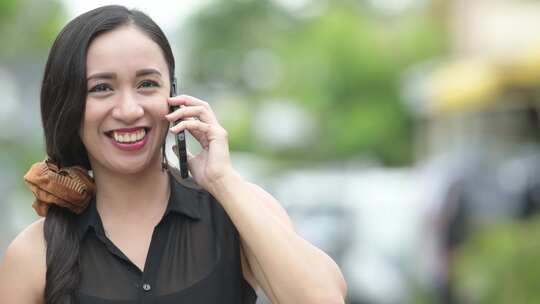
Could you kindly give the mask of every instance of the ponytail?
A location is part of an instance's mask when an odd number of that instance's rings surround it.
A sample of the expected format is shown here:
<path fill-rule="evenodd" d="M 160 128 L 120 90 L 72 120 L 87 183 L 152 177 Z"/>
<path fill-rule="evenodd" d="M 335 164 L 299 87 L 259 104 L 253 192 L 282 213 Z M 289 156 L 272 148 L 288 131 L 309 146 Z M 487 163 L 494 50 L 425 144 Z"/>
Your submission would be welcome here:
<path fill-rule="evenodd" d="M 46 274 L 45 293 L 44 291 L 45 304 L 72 304 L 76 303 L 76 294 L 80 281 L 79 255 L 80 247 L 80 243 L 75 220 L 77 215 L 64 208 L 52 205 L 50 207 L 44 223 L 44 235 L 46 243 L 46 263 L 47 269 Z"/>

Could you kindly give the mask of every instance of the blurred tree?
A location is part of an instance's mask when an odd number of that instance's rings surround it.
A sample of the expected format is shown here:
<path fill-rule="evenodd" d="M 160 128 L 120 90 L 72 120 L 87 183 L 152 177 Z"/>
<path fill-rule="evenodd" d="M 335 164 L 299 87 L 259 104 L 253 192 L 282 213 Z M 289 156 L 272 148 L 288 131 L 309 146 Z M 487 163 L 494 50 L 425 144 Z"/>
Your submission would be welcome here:
<path fill-rule="evenodd" d="M 10 172 L 15 176 L 21 176 L 32 163 L 43 158 L 44 152 L 41 135 L 39 115 L 39 84 L 47 53 L 60 29 L 67 19 L 62 2 L 58 0 L 0 0 L 0 64 L 0 89 L 3 93 L 3 100 L 0 109 L 0 124 L 4 131 L 0 137 L 0 163 L 2 170 Z M 22 182 L 17 186 L 24 187 Z"/>
<path fill-rule="evenodd" d="M 62 4 L 60 0 L 0 0 L 0 38 L 2 42 L 2 46 L 0 49 L 0 56 L 4 61 L 11 58 L 17 58 L 21 59 L 27 56 L 40 56 L 48 50 L 66 19 Z"/>
<path fill-rule="evenodd" d="M 2 210 L 0 217 L 0 255 L 16 234 L 28 223 L 35 219 L 35 215 L 30 206 L 33 200 L 30 192 L 24 185 L 22 177 L 32 163 L 44 158 L 43 142 L 39 116 L 39 85 L 48 50 L 66 18 L 61 1 L 57 0 L 0 0 L 0 89 L 2 96 L 0 103 L 0 127 L 2 131 L 0 138 L 0 181 L 3 198 L 0 202 Z"/>
<path fill-rule="evenodd" d="M 501 223 L 478 232 L 471 237 L 457 255 L 457 265 L 454 271 L 454 278 L 460 303 L 524 303 L 540 303 L 540 290 L 537 285 L 540 280 L 540 264 L 538 260 L 540 253 L 540 245 L 538 241 L 540 237 L 540 217 L 537 216 L 526 221 L 507 223 Z"/>
<path fill-rule="evenodd" d="M 4 0 L 0 1 L 0 20 L 3 24 L 10 16 L 12 16 L 15 10 L 16 10 L 17 2 L 16 0 Z"/>
<path fill-rule="evenodd" d="M 279 0 L 240 0 L 234 1 L 216 0 L 192 19 L 189 25 L 190 38 L 184 74 L 185 85 L 203 91 L 234 91 L 249 110 L 240 112 L 250 114 L 264 101 L 283 97 L 302 106 L 316 121 L 313 138 L 304 138 L 304 142 L 296 147 L 287 147 L 276 152 L 295 159 L 327 160 L 369 154 L 390 165 L 403 165 L 412 160 L 412 142 L 411 119 L 400 101 L 400 76 L 410 64 L 445 52 L 447 38 L 444 25 L 427 5 L 424 9 L 397 16 L 378 14 L 360 1 L 330 1 L 318 0 L 306 1 L 303 7 L 292 9 Z M 261 153 L 270 151 L 261 148 L 249 128 L 233 128 L 231 145 L 234 149 L 257 150 Z M 249 126 L 253 117 L 239 115 L 234 118 L 243 122 L 234 126 Z"/>

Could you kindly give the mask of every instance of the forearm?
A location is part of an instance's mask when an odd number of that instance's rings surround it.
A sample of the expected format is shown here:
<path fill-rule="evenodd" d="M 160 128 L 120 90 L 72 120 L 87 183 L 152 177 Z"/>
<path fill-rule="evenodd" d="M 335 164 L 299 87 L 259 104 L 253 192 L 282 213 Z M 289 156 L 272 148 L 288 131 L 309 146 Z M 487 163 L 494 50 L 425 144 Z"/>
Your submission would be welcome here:
<path fill-rule="evenodd" d="M 234 173 L 212 184 L 209 190 L 222 205 L 230 217 L 239 232 L 244 244 L 255 257 L 274 295 L 279 303 L 343 303 L 343 296 L 345 288 L 341 273 L 335 263 L 324 253 L 296 234 L 294 230 L 290 224 L 270 209 L 271 197 L 258 195 L 257 190 L 254 186 L 244 181 L 239 175 Z"/>

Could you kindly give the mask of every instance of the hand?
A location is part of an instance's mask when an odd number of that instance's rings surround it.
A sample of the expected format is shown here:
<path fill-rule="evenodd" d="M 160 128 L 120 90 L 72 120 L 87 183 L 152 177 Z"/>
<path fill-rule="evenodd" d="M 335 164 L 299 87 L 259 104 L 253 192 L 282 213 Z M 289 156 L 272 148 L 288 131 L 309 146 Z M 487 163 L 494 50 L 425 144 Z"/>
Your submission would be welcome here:
<path fill-rule="evenodd" d="M 208 103 L 204 101 L 188 95 L 181 95 L 169 98 L 168 102 L 170 106 L 184 106 L 165 116 L 167 120 L 172 122 L 182 119 L 180 123 L 170 129 L 170 131 L 176 134 L 187 129 L 202 146 L 202 150 L 198 155 L 193 155 L 187 150 L 188 160 L 188 166 L 191 173 L 197 184 L 208 190 L 213 183 L 233 172 L 229 152 L 227 131 L 220 125 L 214 113 Z"/>

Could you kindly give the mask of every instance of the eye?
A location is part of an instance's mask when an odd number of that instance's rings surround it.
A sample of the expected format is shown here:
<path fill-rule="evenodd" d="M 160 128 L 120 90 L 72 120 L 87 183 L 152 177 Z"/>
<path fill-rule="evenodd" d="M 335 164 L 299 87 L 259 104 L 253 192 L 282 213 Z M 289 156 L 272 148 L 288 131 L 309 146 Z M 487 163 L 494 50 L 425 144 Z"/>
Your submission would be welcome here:
<path fill-rule="evenodd" d="M 97 93 L 111 91 L 113 90 L 111 86 L 110 85 L 105 83 L 100 83 L 102 84 L 98 84 L 90 89 L 89 91 L 90 93 L 94 92 Z"/>
<path fill-rule="evenodd" d="M 160 87 L 159 83 L 155 82 L 157 81 L 149 80 L 144 80 L 139 84 L 138 88 L 142 88 L 143 89 L 147 88 Z"/>

